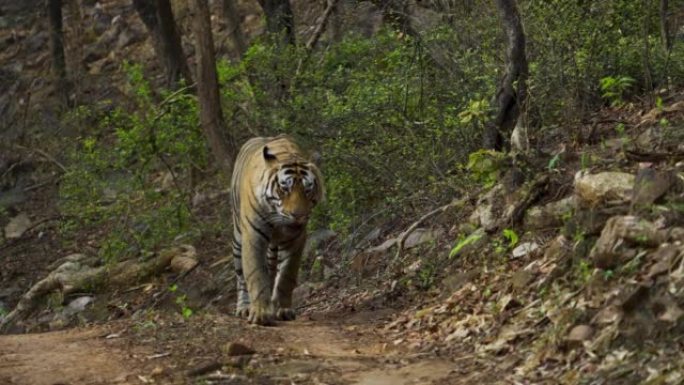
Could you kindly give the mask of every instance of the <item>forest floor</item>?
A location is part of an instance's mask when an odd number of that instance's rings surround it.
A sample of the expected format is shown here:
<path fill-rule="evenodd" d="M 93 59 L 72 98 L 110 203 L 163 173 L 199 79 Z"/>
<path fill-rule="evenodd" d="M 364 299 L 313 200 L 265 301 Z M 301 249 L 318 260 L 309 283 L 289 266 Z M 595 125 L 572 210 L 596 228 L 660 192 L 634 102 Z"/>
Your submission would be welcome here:
<path fill-rule="evenodd" d="M 0 336 L 0 382 L 4 384 L 32 384 L 36 385 L 81 384 L 191 383 L 196 378 L 212 383 L 239 384 L 243 383 L 274 384 L 308 383 L 317 384 L 455 384 L 468 383 L 465 378 L 453 379 L 455 365 L 451 359 L 392 351 L 373 332 L 379 324 L 379 314 L 368 312 L 342 318 L 323 320 L 299 320 L 274 327 L 252 327 L 233 317 L 215 315 L 193 318 L 189 322 L 171 323 L 159 329 L 138 331 L 130 322 L 112 322 L 102 325 L 36 334 Z M 239 349 L 249 349 L 255 351 L 246 355 Z M 226 355 L 233 355 L 231 360 L 225 361 Z"/>

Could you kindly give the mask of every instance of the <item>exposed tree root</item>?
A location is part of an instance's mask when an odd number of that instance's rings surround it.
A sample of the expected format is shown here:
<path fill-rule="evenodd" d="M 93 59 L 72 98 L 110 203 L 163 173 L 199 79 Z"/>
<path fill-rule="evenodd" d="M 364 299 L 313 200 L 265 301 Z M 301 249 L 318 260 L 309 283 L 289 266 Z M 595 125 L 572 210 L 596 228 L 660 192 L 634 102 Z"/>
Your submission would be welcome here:
<path fill-rule="evenodd" d="M 63 295 L 81 291 L 94 292 L 101 292 L 109 289 L 125 287 L 135 284 L 151 276 L 158 275 L 169 266 L 181 269 L 187 267 L 188 263 L 171 262 L 177 259 L 186 262 L 186 258 L 192 258 L 195 253 L 193 246 L 180 246 L 160 252 L 154 259 L 143 262 L 128 260 L 112 265 L 92 267 L 86 263 L 86 257 L 81 254 L 75 254 L 66 258 L 66 262 L 63 263 L 43 279 L 31 287 L 22 297 L 16 306 L 0 323 L 0 334 L 5 333 L 15 324 L 27 318 L 46 296 L 57 291 Z"/>

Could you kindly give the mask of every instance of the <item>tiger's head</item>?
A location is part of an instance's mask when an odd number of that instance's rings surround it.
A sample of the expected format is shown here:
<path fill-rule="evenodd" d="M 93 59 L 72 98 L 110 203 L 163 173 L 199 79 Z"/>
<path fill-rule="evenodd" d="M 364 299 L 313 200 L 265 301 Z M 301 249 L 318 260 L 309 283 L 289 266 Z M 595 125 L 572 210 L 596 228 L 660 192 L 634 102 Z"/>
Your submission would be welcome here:
<path fill-rule="evenodd" d="M 298 154 L 292 154 L 276 157 L 267 144 L 263 149 L 263 156 L 269 169 L 267 187 L 264 193 L 265 199 L 275 215 L 272 219 L 277 223 L 291 225 L 302 225 L 306 224 L 315 205 L 324 199 L 324 188 L 321 174 L 315 163 L 304 158 Z"/>

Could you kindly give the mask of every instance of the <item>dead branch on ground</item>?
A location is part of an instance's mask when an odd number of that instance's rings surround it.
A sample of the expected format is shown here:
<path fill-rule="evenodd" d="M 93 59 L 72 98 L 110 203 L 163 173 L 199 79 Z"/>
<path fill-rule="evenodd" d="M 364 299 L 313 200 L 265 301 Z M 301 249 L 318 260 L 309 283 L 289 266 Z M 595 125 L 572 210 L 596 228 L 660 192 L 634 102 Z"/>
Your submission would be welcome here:
<path fill-rule="evenodd" d="M 469 196 L 456 200 L 433 210 L 424 215 L 410 226 L 407 230 L 403 232 L 397 241 L 397 250 L 391 264 L 394 265 L 399 261 L 403 252 L 405 242 L 409 235 L 427 220 L 452 208 L 461 208 L 470 200 Z"/>

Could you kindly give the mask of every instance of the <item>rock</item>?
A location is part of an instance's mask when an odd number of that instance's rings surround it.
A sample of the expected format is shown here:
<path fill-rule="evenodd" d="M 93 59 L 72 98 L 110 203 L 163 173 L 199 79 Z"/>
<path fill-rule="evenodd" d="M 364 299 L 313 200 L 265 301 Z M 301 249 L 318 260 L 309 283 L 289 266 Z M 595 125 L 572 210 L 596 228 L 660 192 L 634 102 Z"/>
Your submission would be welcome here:
<path fill-rule="evenodd" d="M 656 262 L 650 267 L 646 277 L 652 279 L 656 277 L 669 272 L 673 266 L 673 262 L 680 254 L 684 254 L 684 248 L 680 245 L 676 245 L 667 243 L 662 245 L 655 251 L 649 255 L 649 259 Z"/>
<path fill-rule="evenodd" d="M 12 218 L 8 224 L 4 227 L 5 237 L 8 239 L 16 239 L 21 237 L 30 227 L 32 223 L 30 219 L 26 213 L 21 213 L 16 216 Z"/>
<path fill-rule="evenodd" d="M 492 230 L 496 227 L 498 219 L 503 211 L 503 206 L 505 201 L 504 196 L 504 187 L 502 184 L 498 184 L 478 200 L 476 207 L 469 219 L 470 223 L 477 227 L 481 227 L 488 231 Z"/>
<path fill-rule="evenodd" d="M 234 356 L 251 355 L 257 352 L 250 347 L 247 346 L 241 343 L 235 342 L 231 342 L 226 346 L 225 353 L 229 356 Z"/>
<path fill-rule="evenodd" d="M 630 174 L 622 172 L 603 172 L 596 174 L 586 174 L 580 171 L 575 175 L 575 194 L 584 205 L 594 207 L 602 203 L 620 204 L 630 201 L 632 194 L 632 189 L 634 185 L 635 177 Z"/>
<path fill-rule="evenodd" d="M 364 249 L 375 241 L 380 238 L 381 234 L 382 231 L 380 227 L 377 227 L 372 230 L 365 236 L 361 239 L 354 248 L 357 250 L 361 250 Z"/>
<path fill-rule="evenodd" d="M 559 235 L 559 236 L 549 243 L 544 253 L 544 259 L 551 261 L 559 261 L 564 259 L 570 255 L 572 251 L 572 246 L 569 240 L 563 235 Z"/>
<path fill-rule="evenodd" d="M 577 200 L 575 194 L 557 201 L 553 202 L 541 207 L 534 207 L 528 210 L 526 213 L 524 221 L 526 227 L 532 229 L 543 229 L 556 227 L 562 225 L 564 217 L 572 213 L 575 209 Z"/>
<path fill-rule="evenodd" d="M 598 207 L 591 209 L 583 209 L 576 211 L 572 217 L 566 222 L 562 232 L 568 237 L 573 237 L 578 234 L 591 235 L 599 235 L 605 226 L 606 222 L 612 217 L 616 215 L 629 213 L 625 205 L 624 210 L 617 211 L 602 207 Z M 622 209 L 622 207 L 617 208 Z"/>
<path fill-rule="evenodd" d="M 134 43 L 138 42 L 142 40 L 142 34 L 134 29 L 128 28 L 124 28 L 119 34 L 115 44 L 115 49 L 121 49 L 126 47 Z"/>
<path fill-rule="evenodd" d="M 665 172 L 653 169 L 649 166 L 639 167 L 639 169 L 636 176 L 631 199 L 632 206 L 642 207 L 647 206 L 652 204 L 670 189 L 674 180 L 673 176 L 670 172 Z"/>
<path fill-rule="evenodd" d="M 173 271 L 177 273 L 185 273 L 193 269 L 199 262 L 195 259 L 190 257 L 182 256 L 174 256 L 170 263 L 170 266 Z"/>
<path fill-rule="evenodd" d="M 566 339 L 569 342 L 583 342 L 589 340 L 593 336 L 594 332 L 592 327 L 588 325 L 578 325 L 573 327 L 569 333 Z"/>
<path fill-rule="evenodd" d="M 652 247 L 657 247 L 660 243 L 664 242 L 662 235 L 652 223 L 635 216 L 615 216 L 608 220 L 599 238 L 590 253 L 590 257 L 594 262 L 597 267 L 605 269 L 614 267 L 621 262 L 629 259 L 636 254 L 635 247 L 639 246 Z"/>
<path fill-rule="evenodd" d="M 84 311 L 87 306 L 88 305 L 94 301 L 94 298 L 90 296 L 81 296 L 69 302 L 70 303 L 66 306 L 70 311 L 75 313 Z"/>
<path fill-rule="evenodd" d="M 659 313 L 657 317 L 660 321 L 670 322 L 674 324 L 678 322 L 681 317 L 684 316 L 684 310 L 682 310 L 674 300 L 668 300 L 664 303 L 660 303 L 661 307 L 665 310 Z"/>
<path fill-rule="evenodd" d="M 530 254 L 539 249 L 539 245 L 537 243 L 533 242 L 526 242 L 519 245 L 515 248 L 513 249 L 512 254 L 513 258 L 518 258 L 526 256 Z"/>
<path fill-rule="evenodd" d="M 515 291 L 518 292 L 525 290 L 535 277 L 534 272 L 527 270 L 523 269 L 516 271 L 511 279 L 512 286 Z"/>
<path fill-rule="evenodd" d="M 444 230 L 440 228 L 432 229 L 418 228 L 411 233 L 406 239 L 404 243 L 404 248 L 409 249 L 417 246 L 422 244 L 434 241 L 444 234 Z"/>

